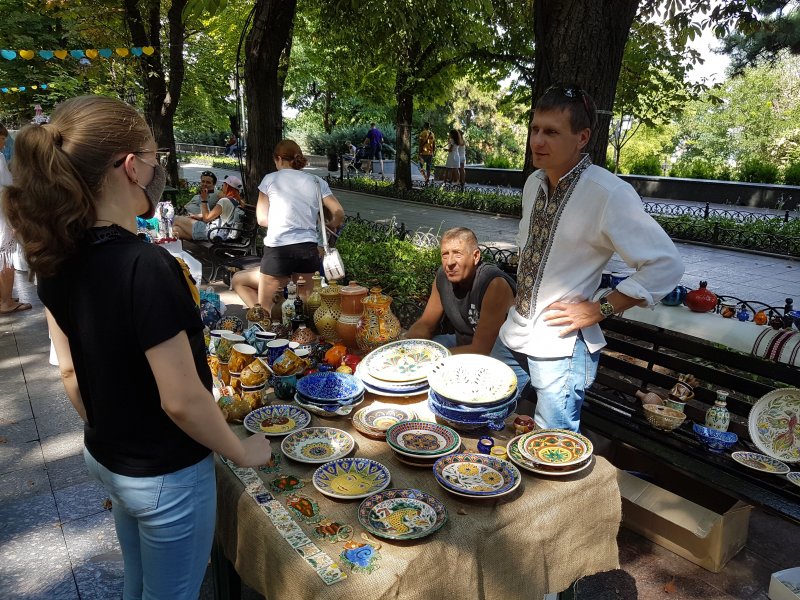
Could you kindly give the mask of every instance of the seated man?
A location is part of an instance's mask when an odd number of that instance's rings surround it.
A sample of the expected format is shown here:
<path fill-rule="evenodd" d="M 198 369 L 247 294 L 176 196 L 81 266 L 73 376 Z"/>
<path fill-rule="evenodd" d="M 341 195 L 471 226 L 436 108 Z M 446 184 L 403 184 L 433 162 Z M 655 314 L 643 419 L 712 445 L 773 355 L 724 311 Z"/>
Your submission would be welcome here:
<path fill-rule="evenodd" d="M 516 285 L 512 278 L 495 265 L 482 262 L 477 239 L 473 231 L 460 227 L 445 231 L 441 243 L 441 267 L 437 271 L 429 300 L 421 317 L 409 329 L 405 336 L 409 339 L 419 338 L 431 339 L 444 316 L 454 328 L 455 334 L 436 335 L 433 340 L 448 346 L 453 354 L 472 353 L 490 355 L 509 307 L 513 305 Z"/>
<path fill-rule="evenodd" d="M 243 208 L 245 203 L 241 196 L 243 184 L 240 178 L 229 174 L 223 182 L 222 195 L 214 209 L 208 209 L 208 200 L 201 201 L 201 213 L 197 215 L 179 216 L 175 218 L 173 229 L 176 237 L 182 240 L 208 240 L 210 235 L 215 235 L 215 230 L 221 227 L 235 227 L 240 217 L 236 210 Z M 228 239 L 232 232 L 228 231 L 221 231 L 217 234 L 224 239 Z"/>
<path fill-rule="evenodd" d="M 204 200 L 208 202 L 209 209 L 213 209 L 221 196 L 221 193 L 216 191 L 215 188 L 217 181 L 217 175 L 213 172 L 209 170 L 201 172 L 199 193 L 193 197 L 184 207 L 186 213 L 195 215 L 199 215 L 201 211 L 201 204 Z"/>

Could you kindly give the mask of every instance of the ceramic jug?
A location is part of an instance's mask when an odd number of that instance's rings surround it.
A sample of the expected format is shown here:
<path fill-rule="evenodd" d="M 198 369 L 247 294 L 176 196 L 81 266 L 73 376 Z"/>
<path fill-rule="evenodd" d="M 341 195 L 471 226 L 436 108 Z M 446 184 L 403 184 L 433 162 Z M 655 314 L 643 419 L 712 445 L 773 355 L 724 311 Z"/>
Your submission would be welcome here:
<path fill-rule="evenodd" d="M 708 312 L 714 310 L 717 305 L 717 295 L 707 289 L 707 281 L 700 281 L 700 287 L 687 293 L 685 301 L 686 306 L 695 312 Z"/>
<path fill-rule="evenodd" d="M 681 285 L 679 285 L 671 292 L 661 300 L 661 304 L 668 306 L 678 306 L 683 303 L 685 299 L 688 292 L 687 288 Z"/>
<path fill-rule="evenodd" d="M 399 336 L 401 329 L 399 320 L 391 311 L 392 298 L 381 293 L 381 287 L 375 287 L 370 290 L 370 295 L 361 300 L 364 307 L 364 311 L 358 323 L 356 331 L 356 339 L 359 349 L 365 353 L 369 352 L 389 342 L 396 340 Z"/>
<path fill-rule="evenodd" d="M 336 281 L 332 281 L 327 287 L 320 289 L 321 304 L 312 317 L 318 334 L 328 341 L 335 341 L 337 338 L 337 322 L 341 313 L 340 300 L 340 287 Z"/>
<path fill-rule="evenodd" d="M 723 390 L 718 390 L 716 396 L 716 400 L 713 406 L 707 410 L 705 418 L 705 425 L 710 428 L 722 431 L 727 431 L 730 421 L 730 415 L 727 406 L 727 402 L 728 392 Z"/>
<path fill-rule="evenodd" d="M 322 281 L 323 279 L 317 271 L 312 277 L 312 281 L 313 283 L 312 288 L 305 302 L 305 310 L 310 325 L 313 325 L 312 321 L 313 321 L 315 312 L 320 306 L 322 302 L 322 298 L 320 293 L 322 289 Z"/>
<path fill-rule="evenodd" d="M 368 289 L 351 280 L 348 286 L 344 286 L 340 288 L 340 293 L 341 313 L 337 321 L 336 332 L 337 338 L 341 340 L 347 348 L 352 350 L 356 348 L 356 329 L 363 311 L 362 299 L 367 295 Z"/>

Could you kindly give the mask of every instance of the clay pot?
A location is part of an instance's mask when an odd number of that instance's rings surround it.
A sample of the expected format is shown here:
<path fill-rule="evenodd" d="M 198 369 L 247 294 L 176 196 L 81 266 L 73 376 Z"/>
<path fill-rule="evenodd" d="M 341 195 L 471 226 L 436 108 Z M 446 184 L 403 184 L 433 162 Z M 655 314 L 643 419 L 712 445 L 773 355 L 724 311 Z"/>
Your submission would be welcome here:
<path fill-rule="evenodd" d="M 758 325 L 766 325 L 768 322 L 768 318 L 766 312 L 762 310 L 757 312 L 754 317 L 754 322 Z"/>
<path fill-rule="evenodd" d="M 656 393 L 652 392 L 644 392 L 639 389 L 636 393 L 636 397 L 641 400 L 642 404 L 663 405 L 664 403 L 664 399 Z"/>
<path fill-rule="evenodd" d="M 370 290 L 370 295 L 362 300 L 364 311 L 357 325 L 356 341 L 361 352 L 367 353 L 389 342 L 396 340 L 399 336 L 401 329 L 399 320 L 391 311 L 392 298 L 381 293 L 381 287 L 375 287 Z"/>
<path fill-rule="evenodd" d="M 366 297 L 368 290 L 354 281 L 351 281 L 348 286 L 340 287 L 340 297 L 341 313 L 337 320 L 336 331 L 337 337 L 350 349 L 356 348 L 356 328 L 363 312 L 362 299 Z"/>
<path fill-rule="evenodd" d="M 688 292 L 686 296 L 685 303 L 688 308 L 693 311 L 702 313 L 711 311 L 716 308 L 718 299 L 715 293 L 708 290 L 706 281 L 701 281 L 698 289 Z"/>

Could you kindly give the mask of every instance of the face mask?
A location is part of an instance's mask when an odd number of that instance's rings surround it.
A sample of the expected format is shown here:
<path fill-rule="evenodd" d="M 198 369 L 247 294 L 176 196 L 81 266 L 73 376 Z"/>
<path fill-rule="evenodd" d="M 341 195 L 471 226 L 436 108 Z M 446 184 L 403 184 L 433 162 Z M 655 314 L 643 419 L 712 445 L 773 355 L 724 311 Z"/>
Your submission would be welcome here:
<path fill-rule="evenodd" d="M 147 212 L 139 216 L 147 219 L 152 218 L 155 213 L 155 209 L 162 196 L 166 183 L 166 173 L 164 168 L 157 162 L 154 166 L 153 176 L 150 183 L 145 186 L 138 184 L 144 191 L 145 195 L 150 203 L 150 207 Z"/>

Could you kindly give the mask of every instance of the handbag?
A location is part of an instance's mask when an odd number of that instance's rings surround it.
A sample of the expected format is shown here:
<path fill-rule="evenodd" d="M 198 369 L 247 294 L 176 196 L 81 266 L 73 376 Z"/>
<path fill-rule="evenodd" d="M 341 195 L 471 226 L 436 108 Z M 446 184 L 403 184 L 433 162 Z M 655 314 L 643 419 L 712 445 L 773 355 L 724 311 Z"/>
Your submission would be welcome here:
<path fill-rule="evenodd" d="M 328 244 L 327 229 L 325 223 L 322 193 L 318 178 L 314 176 L 318 199 L 320 215 L 320 224 L 322 236 L 324 252 L 322 263 L 325 277 L 328 281 L 339 280 L 343 279 L 345 275 L 345 267 L 341 256 L 339 252 L 336 248 L 330 248 Z"/>

